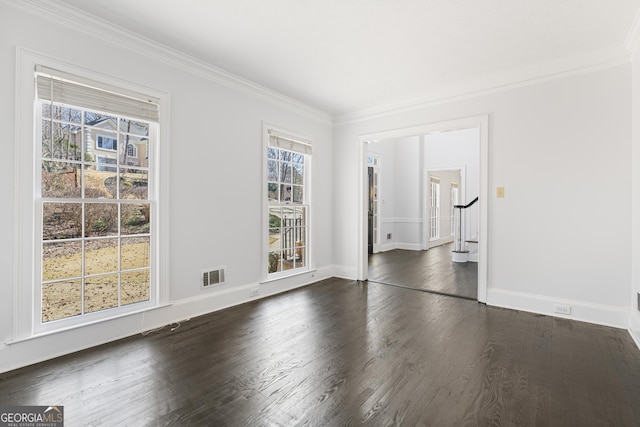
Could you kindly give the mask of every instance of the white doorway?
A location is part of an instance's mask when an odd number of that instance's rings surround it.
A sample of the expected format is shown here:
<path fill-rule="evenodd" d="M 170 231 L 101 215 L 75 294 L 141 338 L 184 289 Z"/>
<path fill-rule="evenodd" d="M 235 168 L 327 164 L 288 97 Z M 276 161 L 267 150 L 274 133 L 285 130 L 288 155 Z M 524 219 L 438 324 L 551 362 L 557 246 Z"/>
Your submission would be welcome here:
<path fill-rule="evenodd" d="M 359 198 L 362 208 L 359 216 L 358 275 L 358 280 L 366 280 L 368 276 L 368 199 L 368 178 L 367 161 L 369 149 L 369 143 L 393 139 L 427 135 L 465 129 L 476 129 L 479 136 L 479 152 L 477 192 L 479 199 L 479 204 L 476 222 L 478 241 L 478 302 L 486 302 L 487 286 L 487 244 L 486 240 L 488 220 L 487 216 L 488 188 L 488 115 L 449 121 L 402 129 L 373 133 L 360 136 L 360 146 L 361 154 L 358 168 L 360 180 L 359 191 Z M 428 236 L 425 224 L 421 218 L 423 232 L 421 237 L 423 242 L 427 241 Z M 426 183 L 423 179 L 421 191 L 425 191 Z M 422 213 L 426 217 L 426 207 Z"/>

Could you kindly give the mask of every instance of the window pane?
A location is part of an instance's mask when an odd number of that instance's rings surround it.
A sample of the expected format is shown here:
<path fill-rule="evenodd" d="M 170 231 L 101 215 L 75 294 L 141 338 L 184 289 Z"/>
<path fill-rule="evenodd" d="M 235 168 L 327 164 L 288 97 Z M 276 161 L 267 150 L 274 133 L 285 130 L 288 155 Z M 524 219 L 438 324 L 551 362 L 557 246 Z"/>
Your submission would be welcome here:
<path fill-rule="evenodd" d="M 279 251 L 270 251 L 268 255 L 268 272 L 270 273 L 274 273 L 278 271 L 280 271 L 281 261 L 281 252 Z"/>
<path fill-rule="evenodd" d="M 289 151 L 285 150 L 280 150 L 280 160 L 288 162 L 291 162 L 292 156 L 293 153 Z"/>
<path fill-rule="evenodd" d="M 280 176 L 281 182 L 286 183 L 291 183 L 292 179 L 292 167 L 290 163 L 284 162 L 280 162 Z"/>
<path fill-rule="evenodd" d="M 75 123 L 80 124 L 82 121 L 82 111 L 67 106 L 55 105 L 53 107 L 53 119 L 71 123 Z"/>
<path fill-rule="evenodd" d="M 149 124 L 147 123 L 137 121 L 128 119 L 121 118 L 119 124 L 120 122 L 120 131 L 130 134 L 142 136 L 149 136 Z"/>
<path fill-rule="evenodd" d="M 98 276 L 85 279 L 85 312 L 93 312 L 116 307 L 118 306 L 118 274 L 112 274 L 110 275 Z"/>
<path fill-rule="evenodd" d="M 295 210 L 295 214 L 296 216 L 299 220 L 299 225 L 301 226 L 305 226 L 306 224 L 306 207 L 296 207 Z"/>
<path fill-rule="evenodd" d="M 298 242 L 301 244 L 296 244 L 296 246 L 295 250 L 296 256 L 294 262 L 295 269 L 296 268 L 305 266 L 305 255 L 306 247 L 301 243 L 303 242 Z"/>
<path fill-rule="evenodd" d="M 268 201 L 271 202 L 278 201 L 278 184 L 272 183 L 268 183 L 267 185 L 268 189 L 267 190 L 268 196 Z"/>
<path fill-rule="evenodd" d="M 303 154 L 295 153 L 296 152 L 292 153 L 292 162 L 300 164 L 304 163 L 304 156 Z"/>
<path fill-rule="evenodd" d="M 117 120 L 115 117 L 108 115 L 92 111 L 85 111 L 85 125 L 90 126 L 94 126 L 102 128 L 107 128 L 113 131 L 117 130 L 116 129 L 116 124 Z"/>
<path fill-rule="evenodd" d="M 120 164 L 126 166 L 148 167 L 147 156 L 148 138 L 127 135 L 122 137 L 122 143 L 119 152 Z"/>
<path fill-rule="evenodd" d="M 82 236 L 82 204 L 78 203 L 43 203 L 43 240 L 65 239 L 78 238 Z"/>
<path fill-rule="evenodd" d="M 268 147 L 267 152 L 267 158 L 270 159 L 277 159 L 278 157 L 278 149 L 272 147 Z"/>
<path fill-rule="evenodd" d="M 100 199 L 106 198 L 108 199 L 112 199 L 116 197 L 116 189 L 117 175 L 114 167 L 112 172 L 107 170 L 103 162 L 98 164 L 90 166 L 83 171 L 85 198 Z M 106 160 L 105 156 L 98 159 Z"/>
<path fill-rule="evenodd" d="M 42 254 L 42 281 L 48 281 L 72 278 L 81 277 L 82 273 L 82 242 L 77 241 L 71 242 L 61 242 L 43 243 Z"/>
<path fill-rule="evenodd" d="M 282 223 L 281 218 L 282 214 L 281 212 L 281 208 L 277 207 L 270 207 L 269 210 L 269 227 L 270 229 L 275 228 L 280 228 Z"/>
<path fill-rule="evenodd" d="M 292 173 L 293 183 L 301 185 L 304 184 L 304 168 L 302 164 L 298 164 L 294 163 Z"/>
<path fill-rule="evenodd" d="M 150 277 L 149 270 L 143 270 L 141 271 L 129 272 L 121 273 L 121 304 L 125 305 L 149 300 L 150 296 Z"/>
<path fill-rule="evenodd" d="M 120 174 L 120 199 L 133 199 L 144 200 L 148 199 L 148 174 L 146 170 L 135 169 L 133 168 L 129 168 L 125 170 L 127 171 Z"/>
<path fill-rule="evenodd" d="M 85 237 L 113 236 L 118 234 L 118 205 L 114 203 L 85 203 Z"/>
<path fill-rule="evenodd" d="M 278 162 L 274 160 L 268 160 L 268 175 L 267 177 L 268 181 L 273 182 L 278 182 L 278 176 L 279 178 L 278 169 Z"/>
<path fill-rule="evenodd" d="M 149 267 L 150 265 L 150 237 L 138 237 L 136 238 L 123 238 L 121 241 L 121 255 L 120 270 L 126 270 Z"/>
<path fill-rule="evenodd" d="M 81 295 L 82 281 L 79 279 L 60 282 L 44 284 L 42 286 L 42 323 L 46 322 L 79 315 L 82 314 L 82 297 Z"/>
<path fill-rule="evenodd" d="M 79 126 L 58 123 L 56 122 L 52 123 L 47 120 L 43 120 L 42 125 L 42 133 L 41 137 L 42 145 L 42 157 L 48 159 L 81 160 L 82 154 L 82 148 L 81 144 L 82 138 L 81 131 Z"/>
<path fill-rule="evenodd" d="M 289 259 L 287 259 L 286 254 L 287 251 L 283 251 L 283 258 L 281 261 L 281 267 L 280 271 L 285 271 L 290 270 L 294 268 L 294 264 L 293 260 Z"/>
<path fill-rule="evenodd" d="M 150 230 L 150 209 L 151 207 L 149 203 L 131 204 L 123 204 L 121 206 L 121 235 L 149 234 Z"/>
<path fill-rule="evenodd" d="M 280 199 L 279 197 L 280 202 L 290 202 L 291 200 L 291 185 L 286 185 L 282 184 L 281 186 L 280 184 Z"/>
<path fill-rule="evenodd" d="M 293 186 L 293 203 L 302 204 L 304 200 L 303 195 L 303 187 L 301 186 L 295 185 L 297 186 Z"/>
<path fill-rule="evenodd" d="M 43 102 L 41 105 L 42 117 L 45 118 L 50 118 L 51 116 L 51 112 L 52 108 L 51 103 L 47 102 Z"/>
<path fill-rule="evenodd" d="M 82 172 L 81 165 L 63 162 L 42 161 L 42 197 L 61 198 L 81 198 L 81 186 Z"/>
<path fill-rule="evenodd" d="M 88 275 L 100 274 L 118 271 L 118 239 L 101 239 L 99 240 L 94 240 L 86 241 L 85 246 L 85 274 Z"/>

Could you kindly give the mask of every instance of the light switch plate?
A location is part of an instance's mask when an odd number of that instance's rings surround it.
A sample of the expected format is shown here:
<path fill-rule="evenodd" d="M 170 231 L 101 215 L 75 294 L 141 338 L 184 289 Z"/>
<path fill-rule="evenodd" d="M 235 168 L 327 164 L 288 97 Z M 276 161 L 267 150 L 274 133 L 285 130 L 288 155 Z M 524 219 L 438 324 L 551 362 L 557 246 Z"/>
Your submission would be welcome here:
<path fill-rule="evenodd" d="M 496 190 L 496 197 L 499 198 L 504 198 L 505 196 L 505 191 L 504 187 L 497 187 Z"/>

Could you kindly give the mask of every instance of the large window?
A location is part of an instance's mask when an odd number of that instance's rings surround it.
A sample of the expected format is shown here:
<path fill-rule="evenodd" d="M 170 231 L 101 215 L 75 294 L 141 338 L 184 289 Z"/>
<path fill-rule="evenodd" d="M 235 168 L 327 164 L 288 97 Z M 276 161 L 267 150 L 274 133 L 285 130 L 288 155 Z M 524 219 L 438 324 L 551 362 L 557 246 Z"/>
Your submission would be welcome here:
<path fill-rule="evenodd" d="M 138 99 L 89 84 L 86 80 L 78 82 L 70 75 L 40 67 L 36 75 L 37 83 L 36 155 L 39 166 L 36 170 L 36 246 L 38 250 L 35 297 L 35 323 L 41 325 L 77 323 L 102 312 L 107 317 L 156 304 L 155 255 L 153 250 L 158 232 L 156 217 L 156 181 L 153 168 L 153 146 L 157 143 L 158 125 L 158 104 L 143 98 Z M 140 150 L 146 158 L 132 166 L 132 156 L 137 156 Z"/>
<path fill-rule="evenodd" d="M 309 203 L 310 199 L 309 188 L 309 182 L 311 163 L 311 144 L 301 139 L 282 134 L 270 129 L 268 133 L 267 160 L 267 175 L 266 180 L 267 190 L 268 212 L 267 272 L 270 277 L 275 277 L 292 273 L 298 271 L 308 270 L 309 260 Z"/>

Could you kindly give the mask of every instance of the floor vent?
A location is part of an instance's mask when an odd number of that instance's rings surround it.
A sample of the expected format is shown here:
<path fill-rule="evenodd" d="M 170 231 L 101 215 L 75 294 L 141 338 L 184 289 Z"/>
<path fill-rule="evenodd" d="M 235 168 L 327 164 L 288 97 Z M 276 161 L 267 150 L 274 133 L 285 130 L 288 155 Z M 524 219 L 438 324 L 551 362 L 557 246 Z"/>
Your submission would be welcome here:
<path fill-rule="evenodd" d="M 215 268 L 207 269 L 201 271 L 201 288 L 206 289 L 215 285 L 221 284 L 225 282 L 225 267 L 217 267 Z"/>

